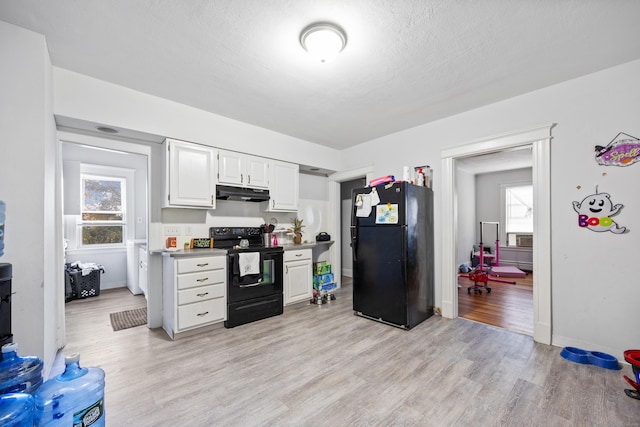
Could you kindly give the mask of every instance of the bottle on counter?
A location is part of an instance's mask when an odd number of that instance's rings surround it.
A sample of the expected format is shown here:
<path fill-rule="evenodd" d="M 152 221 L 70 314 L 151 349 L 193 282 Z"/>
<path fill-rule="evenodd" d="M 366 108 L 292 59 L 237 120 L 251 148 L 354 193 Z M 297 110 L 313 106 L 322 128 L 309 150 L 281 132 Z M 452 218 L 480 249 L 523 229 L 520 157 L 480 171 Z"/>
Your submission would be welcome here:
<path fill-rule="evenodd" d="M 35 400 L 35 422 L 37 427 L 48 426 L 74 426 L 79 425 L 84 426 L 105 427 L 104 382 L 105 372 L 100 368 L 81 368 L 79 362 L 79 353 L 65 357 L 65 372 L 45 382 L 37 391 L 34 396 Z"/>
<path fill-rule="evenodd" d="M 34 393 L 43 382 L 42 372 L 43 368 L 43 360 L 33 356 L 20 357 L 17 355 L 18 343 L 9 343 L 2 346 L 2 361 L 0 361 L 0 394 L 15 393 Z"/>

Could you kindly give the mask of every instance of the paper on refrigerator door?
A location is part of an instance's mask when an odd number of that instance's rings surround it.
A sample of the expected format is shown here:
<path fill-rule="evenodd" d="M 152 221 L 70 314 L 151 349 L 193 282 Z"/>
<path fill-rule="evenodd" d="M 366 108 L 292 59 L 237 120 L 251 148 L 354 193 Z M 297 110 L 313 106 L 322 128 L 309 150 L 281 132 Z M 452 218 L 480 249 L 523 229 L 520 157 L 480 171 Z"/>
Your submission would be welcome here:
<path fill-rule="evenodd" d="M 379 204 L 380 203 L 380 199 L 378 194 L 376 188 L 374 187 L 369 195 L 371 199 L 371 206 L 374 206 Z"/>
<path fill-rule="evenodd" d="M 377 205 L 376 210 L 376 224 L 398 224 L 398 204 L 391 204 L 387 204 Z"/>
<path fill-rule="evenodd" d="M 356 217 L 366 217 L 370 216 L 372 209 L 371 198 L 369 194 L 357 194 L 355 203 L 356 207 Z"/>

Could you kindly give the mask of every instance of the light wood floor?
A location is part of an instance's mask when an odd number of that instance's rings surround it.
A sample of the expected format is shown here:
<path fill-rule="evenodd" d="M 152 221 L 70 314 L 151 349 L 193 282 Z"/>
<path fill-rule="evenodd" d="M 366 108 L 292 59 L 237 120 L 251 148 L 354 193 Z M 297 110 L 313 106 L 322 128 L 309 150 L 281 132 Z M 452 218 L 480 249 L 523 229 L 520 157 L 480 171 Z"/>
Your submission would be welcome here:
<path fill-rule="evenodd" d="M 510 278 L 500 277 L 501 280 L 515 281 L 516 285 L 490 281 L 487 285 L 492 291 L 488 294 L 483 290 L 482 294 L 478 294 L 473 291 L 469 294 L 468 287 L 473 285 L 473 281 L 467 278 L 458 277 L 458 315 L 464 318 L 495 326 L 501 327 L 511 331 L 533 335 L 533 273 L 528 273 L 526 278 Z"/>
<path fill-rule="evenodd" d="M 150 330 L 143 326 L 115 332 L 111 331 L 108 312 L 145 305 L 142 297 L 132 297 L 126 289 L 105 291 L 99 297 L 67 303 L 68 353 L 80 352 L 82 366 L 101 366 L 106 372 L 106 414 L 108 426 L 397 426 L 491 426 L 495 425 L 604 426 L 638 426 L 640 403 L 624 395 L 623 373 L 631 374 L 628 365 L 620 372 L 569 362 L 559 356 L 560 348 L 533 343 L 531 337 L 459 318 L 451 320 L 435 316 L 407 331 L 352 315 L 351 286 L 346 282 L 333 302 L 321 306 L 302 304 L 286 308 L 284 315 L 227 330 L 223 328 L 173 342 L 160 330 Z"/>

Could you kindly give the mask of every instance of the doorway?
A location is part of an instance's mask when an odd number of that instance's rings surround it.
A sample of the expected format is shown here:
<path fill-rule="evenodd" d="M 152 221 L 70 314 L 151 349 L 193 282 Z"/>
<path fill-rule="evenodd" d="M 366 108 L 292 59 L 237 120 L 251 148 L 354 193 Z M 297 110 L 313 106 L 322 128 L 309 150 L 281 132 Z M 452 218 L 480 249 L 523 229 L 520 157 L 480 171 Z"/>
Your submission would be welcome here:
<path fill-rule="evenodd" d="M 99 298 L 101 304 L 112 299 L 108 296 L 114 292 L 131 296 L 133 305 L 143 307 L 148 305 L 146 295 L 137 284 L 145 282 L 146 274 L 139 266 L 139 260 L 130 258 L 145 249 L 148 240 L 150 171 L 150 147 L 144 145 L 109 138 L 58 130 L 61 156 L 63 222 L 65 242 L 65 263 L 93 264 L 104 269 L 104 273 L 96 272 L 99 277 L 90 279 L 93 294 L 98 291 L 97 297 L 76 296 L 70 299 L 69 289 L 64 292 L 65 297 L 62 301 L 60 342 L 66 345 L 65 314 L 69 306 L 81 303 L 95 304 Z M 108 194 L 117 193 L 117 209 L 113 212 L 104 213 L 87 199 L 91 189 L 102 184 L 110 187 L 103 192 L 98 191 L 94 194 Z M 112 312 L 123 311 L 122 305 L 115 303 Z"/>
<path fill-rule="evenodd" d="M 537 213 L 534 219 L 534 233 L 536 237 L 533 247 L 533 264 L 534 268 L 533 285 L 533 304 L 534 308 L 533 337 L 535 341 L 547 344 L 551 344 L 551 267 L 550 170 L 550 149 L 552 124 L 528 130 L 473 141 L 455 148 L 443 150 L 441 154 L 442 184 L 441 188 L 442 212 L 441 226 L 442 230 L 441 272 L 442 280 L 442 317 L 453 318 L 458 317 L 457 248 L 457 233 L 458 202 L 456 191 L 456 160 L 471 156 L 531 145 L 533 165 L 532 169 L 533 197 Z"/>
<path fill-rule="evenodd" d="M 456 159 L 456 202 L 458 207 L 457 224 L 457 263 L 462 271 L 458 279 L 458 313 L 460 317 L 528 335 L 533 335 L 533 274 L 532 247 L 524 245 L 533 239 L 532 164 L 531 145 L 512 149 Z M 480 244 L 482 244 L 482 267 L 480 260 Z M 526 235 L 529 239 L 514 239 Z"/>

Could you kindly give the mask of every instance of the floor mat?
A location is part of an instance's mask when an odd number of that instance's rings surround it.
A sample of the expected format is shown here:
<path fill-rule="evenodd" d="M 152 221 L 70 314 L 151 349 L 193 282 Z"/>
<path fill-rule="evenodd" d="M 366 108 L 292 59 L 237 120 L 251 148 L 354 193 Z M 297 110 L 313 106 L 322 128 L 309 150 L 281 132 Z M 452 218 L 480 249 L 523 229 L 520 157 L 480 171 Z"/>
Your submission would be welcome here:
<path fill-rule="evenodd" d="M 123 311 L 114 313 L 110 313 L 110 318 L 112 327 L 115 332 L 120 330 L 147 324 L 147 308 L 136 309 Z"/>

